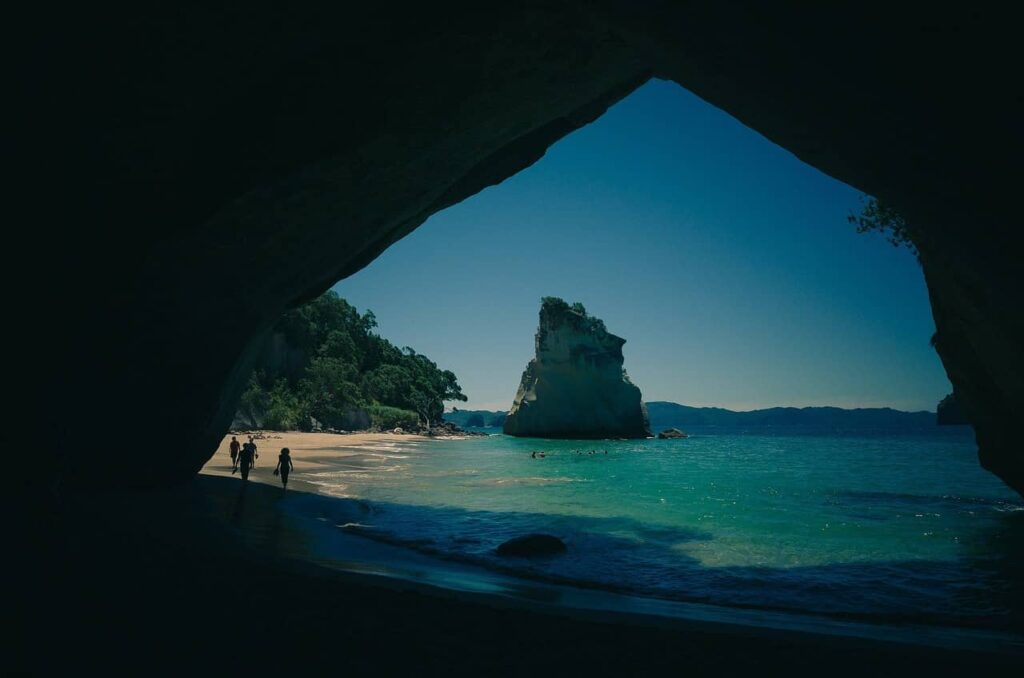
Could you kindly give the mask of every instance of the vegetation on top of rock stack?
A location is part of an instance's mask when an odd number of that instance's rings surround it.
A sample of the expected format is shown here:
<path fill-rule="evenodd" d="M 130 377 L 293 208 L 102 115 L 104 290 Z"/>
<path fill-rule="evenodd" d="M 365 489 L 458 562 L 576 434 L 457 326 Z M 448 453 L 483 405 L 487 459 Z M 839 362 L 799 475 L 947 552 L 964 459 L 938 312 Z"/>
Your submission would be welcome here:
<path fill-rule="evenodd" d="M 240 414 L 251 422 L 261 421 L 266 429 L 312 429 L 315 420 L 327 428 L 349 428 L 355 411 L 363 411 L 371 423 L 382 428 L 415 425 L 417 418 L 428 426 L 441 420 L 445 401 L 467 401 L 453 372 L 441 369 L 430 359 L 408 347 L 400 349 L 374 332 L 377 322 L 371 310 L 362 315 L 333 291 L 283 315 L 275 325 L 270 341 L 260 357 L 241 400 Z"/>
<path fill-rule="evenodd" d="M 543 326 L 545 318 L 553 329 L 565 322 L 569 323 L 577 330 L 587 332 L 607 332 L 605 325 L 601 319 L 588 315 L 584 305 L 579 302 L 575 302 L 571 305 L 559 297 L 547 296 L 542 298 L 541 318 Z"/>

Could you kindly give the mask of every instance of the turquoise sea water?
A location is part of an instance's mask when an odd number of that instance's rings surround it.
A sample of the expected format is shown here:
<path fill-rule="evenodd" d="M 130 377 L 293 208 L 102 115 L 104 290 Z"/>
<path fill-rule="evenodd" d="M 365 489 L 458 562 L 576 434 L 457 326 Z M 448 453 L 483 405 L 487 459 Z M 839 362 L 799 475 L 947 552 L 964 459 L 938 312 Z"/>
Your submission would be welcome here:
<path fill-rule="evenodd" d="M 510 438 L 499 434 L 475 438 L 415 442 L 399 437 L 305 477 L 324 493 L 359 500 L 357 515 L 340 520 L 351 530 L 439 557 L 469 562 L 522 576 L 654 597 L 735 606 L 790 610 L 865 620 L 906 621 L 1006 629 L 1021 628 L 1024 593 L 1019 567 L 1024 551 L 1024 501 L 978 465 L 972 433 L 958 428 L 906 434 L 696 430 L 683 440 L 567 441 Z M 547 532 L 561 537 L 570 547 L 565 555 L 535 559 L 500 558 L 493 551 L 502 541 L 530 532 Z"/>

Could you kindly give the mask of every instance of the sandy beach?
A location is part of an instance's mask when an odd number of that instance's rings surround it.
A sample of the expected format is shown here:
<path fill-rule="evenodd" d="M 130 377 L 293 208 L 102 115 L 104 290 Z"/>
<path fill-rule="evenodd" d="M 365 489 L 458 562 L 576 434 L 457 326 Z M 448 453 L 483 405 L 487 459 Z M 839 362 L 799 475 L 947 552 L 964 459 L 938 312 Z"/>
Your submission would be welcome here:
<path fill-rule="evenodd" d="M 358 501 L 320 496 L 299 488 L 303 473 L 317 469 L 319 459 L 372 453 L 374 448 L 416 439 L 388 434 L 287 434 L 257 440 L 261 456 L 248 484 L 231 474 L 226 444 L 221 447 L 197 478 L 180 486 L 163 490 L 69 495 L 53 520 L 41 581 L 48 581 L 47 591 L 19 590 L 12 608 L 31 639 L 66 638 L 67 651 L 54 655 L 42 645 L 20 647 L 12 667 L 42 673 L 97 667 L 119 671 L 249 671 L 258 674 L 282 671 L 468 675 L 632 675 L 686 671 L 693 674 L 736 675 L 779 672 L 789 675 L 904 675 L 911 670 L 933 676 L 983 672 L 997 676 L 1018 663 L 1021 655 L 1012 648 L 993 653 L 940 642 L 924 645 L 833 634 L 824 629 L 787 630 L 758 624 L 757 618 L 667 617 L 624 597 L 618 609 L 594 606 L 571 590 L 504 579 L 488 590 L 445 585 L 454 570 L 436 569 L 426 558 L 338 530 L 334 524 L 289 515 L 288 505 L 324 502 L 358 508 Z M 282 446 L 292 448 L 297 470 L 286 493 L 271 473 Z M 63 599 L 65 612 L 55 617 L 43 600 Z M 405 571 L 398 577 L 384 565 L 400 555 Z M 328 534 L 334 549 L 325 556 L 315 542 Z"/>
<path fill-rule="evenodd" d="M 315 489 L 303 480 L 303 474 L 324 467 L 323 461 L 358 456 L 377 449 L 386 449 L 397 444 L 439 440 L 427 436 L 387 433 L 358 433 L 342 434 L 289 431 L 285 432 L 254 432 L 258 458 L 249 476 L 249 481 L 280 486 L 280 478 L 272 475 L 282 448 L 289 448 L 294 470 L 289 479 L 289 487 L 306 490 Z M 231 434 L 225 436 L 216 452 L 202 469 L 200 473 L 215 476 L 232 476 L 230 442 L 232 438 Z M 250 432 L 233 434 L 240 443 L 247 442 Z"/>

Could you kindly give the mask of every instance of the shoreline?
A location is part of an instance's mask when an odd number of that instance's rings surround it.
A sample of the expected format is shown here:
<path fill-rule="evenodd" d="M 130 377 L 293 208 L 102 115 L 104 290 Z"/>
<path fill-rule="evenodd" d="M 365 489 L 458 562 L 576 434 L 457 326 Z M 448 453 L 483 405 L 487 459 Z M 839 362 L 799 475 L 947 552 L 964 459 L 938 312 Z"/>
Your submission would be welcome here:
<path fill-rule="evenodd" d="M 359 528 L 360 498 L 340 498 L 319 491 L 317 484 L 301 479 L 300 468 L 305 471 L 336 467 L 321 462 L 368 454 L 400 451 L 402 444 L 415 444 L 439 440 L 424 436 L 384 434 L 313 434 L 291 433 L 271 436 L 260 447 L 291 445 L 297 471 L 287 493 L 289 501 L 281 503 L 279 508 L 304 546 L 284 555 L 352 574 L 372 574 L 407 585 L 437 588 L 468 595 L 497 597 L 503 604 L 514 602 L 530 605 L 542 601 L 568 615 L 601 615 L 646 618 L 645 624 L 672 626 L 694 622 L 792 632 L 834 635 L 870 640 L 993 651 L 1024 652 L 1024 638 L 1003 630 L 954 625 L 939 625 L 911 620 L 876 620 L 753 606 L 730 606 L 647 596 L 639 593 L 536 576 L 425 551 L 407 543 Z M 202 475 L 229 478 L 226 439 Z M 280 485 L 265 463 L 250 478 L 261 485 Z M 345 511 L 328 502 L 351 503 L 349 524 L 333 524 Z M 318 514 L 332 518 L 312 519 Z M 251 543 L 259 549 L 258 537 Z"/>
<path fill-rule="evenodd" d="M 588 620 L 628 621 L 656 627 L 683 630 L 695 623 L 719 626 L 725 629 L 760 629 L 767 633 L 785 632 L 842 637 L 924 646 L 1018 653 L 1024 658 L 1024 637 L 1005 631 L 966 626 L 928 624 L 923 622 L 871 621 L 856 618 L 753 606 L 731 606 L 661 598 L 594 585 L 526 575 L 516 571 L 499 569 L 470 561 L 423 552 L 406 543 L 347 526 L 307 524 L 296 529 L 321 533 L 322 539 L 314 539 L 312 550 L 318 551 L 317 544 L 340 540 L 355 548 L 356 554 L 349 553 L 348 558 L 325 555 L 311 559 L 329 568 L 353 574 L 371 574 L 386 580 L 385 586 L 412 587 L 425 593 L 441 589 L 492 605 L 510 605 L 527 609 L 540 605 L 547 612 Z"/>
<path fill-rule="evenodd" d="M 351 557 L 349 571 L 308 556 L 317 541 L 281 507 L 283 491 L 267 482 L 244 483 L 229 474 L 202 474 L 177 487 L 146 491 L 67 494 L 49 517 L 39 563 L 14 591 L 11 615 L 20 620 L 9 665 L 12 671 L 64 674 L 102 667 L 105 672 L 247 671 L 259 675 L 289 671 L 321 672 L 342 670 L 374 675 L 552 675 L 631 675 L 687 671 L 695 675 L 747 675 L 779 672 L 788 675 L 907 675 L 911 670 L 941 677 L 981 671 L 1012 674 L 1023 657 L 1019 647 L 974 644 L 939 635 L 926 645 L 892 637 L 868 638 L 830 633 L 823 623 L 801 631 L 757 624 L 760 613 L 739 612 L 730 624 L 708 616 L 722 611 L 690 604 L 688 619 L 661 614 L 660 602 L 617 597 L 625 609 L 565 605 L 567 594 L 589 597 L 589 592 L 499 578 L 507 590 L 492 590 L 493 579 L 480 590 L 462 591 L 452 584 L 480 583 L 457 573 L 452 582 L 429 561 L 410 563 L 414 577 L 400 577 L 382 565 L 397 548 L 352 535 L 330 540 L 352 551 L 320 555 L 330 561 Z M 325 497 L 288 490 L 288 499 L 320 501 Z M 274 482 L 269 462 L 256 468 Z M 314 519 L 322 530 L 339 531 L 330 523 Z M 364 557 L 375 550 L 378 561 Z"/>

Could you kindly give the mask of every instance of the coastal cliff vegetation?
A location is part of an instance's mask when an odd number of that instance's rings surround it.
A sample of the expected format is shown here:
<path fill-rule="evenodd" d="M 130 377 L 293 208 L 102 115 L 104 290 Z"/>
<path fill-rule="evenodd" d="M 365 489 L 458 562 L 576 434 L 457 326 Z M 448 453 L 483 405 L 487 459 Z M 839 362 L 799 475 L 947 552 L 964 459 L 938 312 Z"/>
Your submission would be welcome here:
<path fill-rule="evenodd" d="M 441 420 L 445 401 L 467 401 L 453 372 L 441 369 L 427 357 L 408 347 L 399 348 L 375 332 L 377 321 L 371 310 L 360 315 L 357 309 L 331 290 L 316 299 L 286 313 L 276 323 L 242 396 L 238 418 L 247 425 L 278 430 L 325 428 L 351 429 L 373 427 L 383 428 L 429 426 Z"/>
<path fill-rule="evenodd" d="M 906 221 L 902 215 L 894 206 L 880 199 L 870 196 L 861 196 L 862 206 L 860 214 L 849 213 L 847 221 L 855 226 L 858 233 L 878 232 L 894 247 L 904 246 L 920 261 L 919 251 L 910 234 Z"/>

